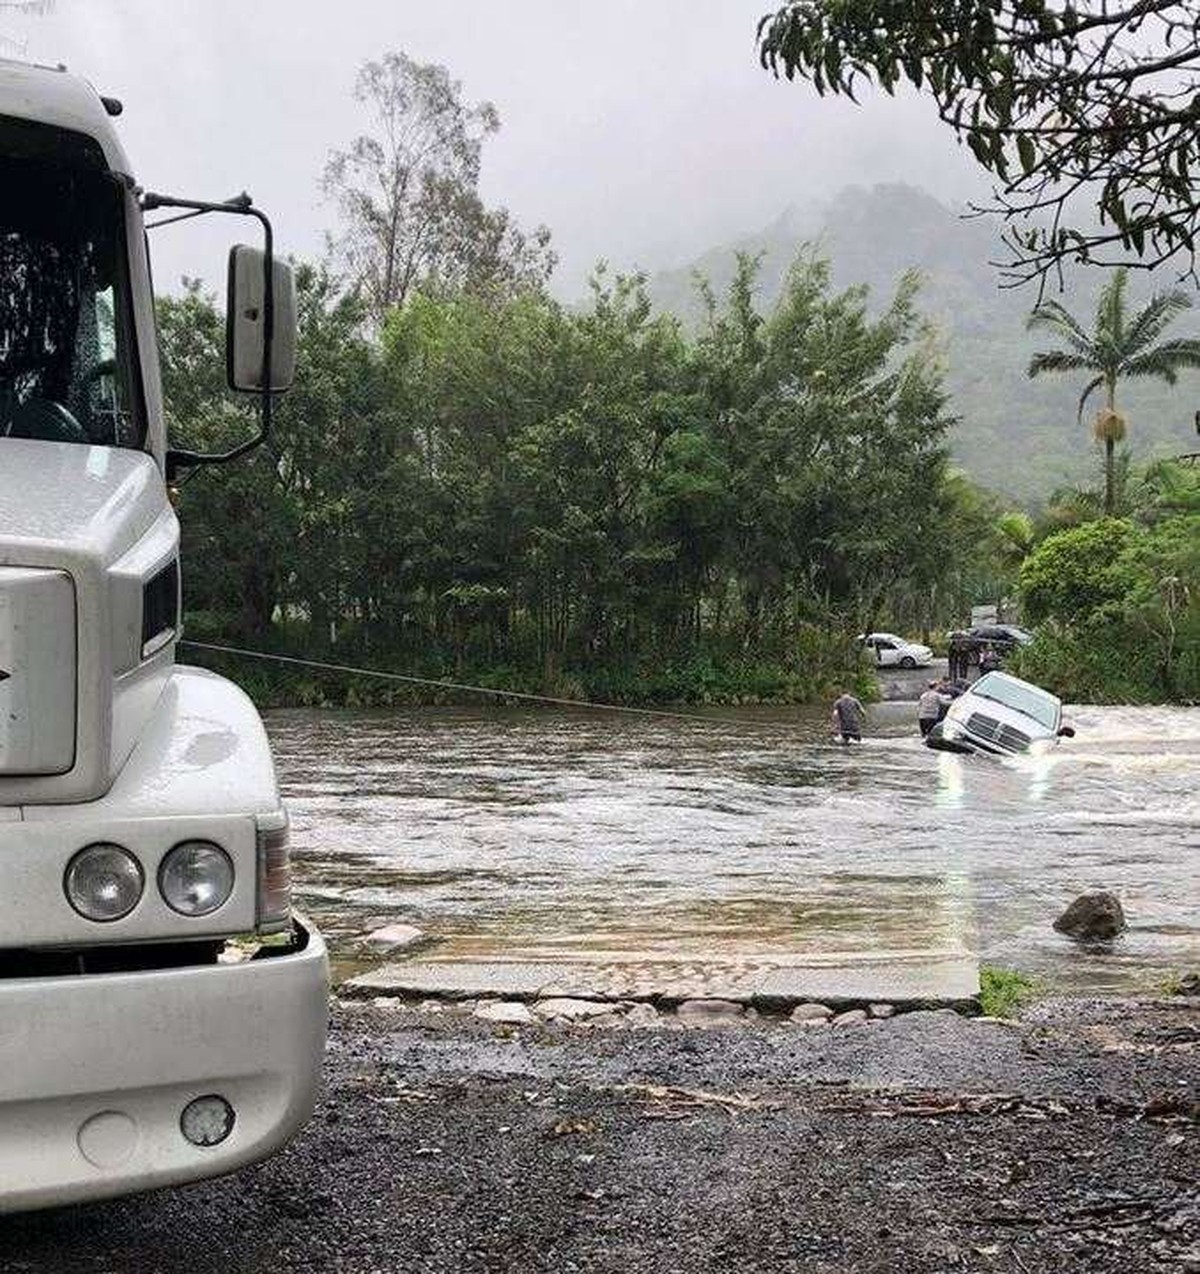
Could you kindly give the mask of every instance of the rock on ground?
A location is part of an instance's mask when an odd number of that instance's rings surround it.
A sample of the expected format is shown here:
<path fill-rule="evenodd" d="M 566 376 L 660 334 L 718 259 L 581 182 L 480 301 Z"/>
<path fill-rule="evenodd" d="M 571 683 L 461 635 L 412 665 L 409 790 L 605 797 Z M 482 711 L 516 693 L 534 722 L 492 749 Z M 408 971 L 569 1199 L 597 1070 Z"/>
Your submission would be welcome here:
<path fill-rule="evenodd" d="M 794 1008 L 790 1015 L 790 1021 L 799 1023 L 812 1022 L 823 1023 L 828 1021 L 833 1015 L 833 1011 L 829 1006 L 819 1003 L 803 1003 Z"/>
<path fill-rule="evenodd" d="M 744 1016 L 746 1011 L 744 1005 L 731 1001 L 716 999 L 696 999 L 685 1001 L 678 1006 L 677 1014 L 680 1019 L 692 1023 L 721 1023 L 734 1020 Z"/>
<path fill-rule="evenodd" d="M 563 997 L 553 997 L 534 1002 L 533 1011 L 537 1016 L 546 1020 L 563 1020 L 573 1022 L 612 1015 L 616 1007 L 611 1001 L 596 1001 Z"/>
<path fill-rule="evenodd" d="M 832 1027 L 846 1027 L 861 1024 L 868 1021 L 868 1013 L 861 1009 L 850 1009 L 836 1015 L 832 1020 Z"/>
<path fill-rule="evenodd" d="M 535 1019 L 533 1014 L 524 1003 L 502 1001 L 479 1004 L 474 1011 L 474 1016 L 495 1023 L 514 1025 L 523 1025 L 533 1023 Z"/>
<path fill-rule="evenodd" d="M 428 935 L 416 926 L 403 923 L 393 923 L 374 930 L 364 940 L 365 944 L 379 950 L 391 953 L 414 949 L 430 941 Z"/>
<path fill-rule="evenodd" d="M 1108 891 L 1097 891 L 1083 894 L 1076 898 L 1054 922 L 1053 928 L 1078 942 L 1110 941 L 1124 931 L 1126 924 L 1122 906 L 1118 898 Z"/>
<path fill-rule="evenodd" d="M 636 1026 L 652 1026 L 658 1024 L 660 1017 L 658 1011 L 651 1003 L 634 1003 L 623 1017 L 626 1024 Z"/>

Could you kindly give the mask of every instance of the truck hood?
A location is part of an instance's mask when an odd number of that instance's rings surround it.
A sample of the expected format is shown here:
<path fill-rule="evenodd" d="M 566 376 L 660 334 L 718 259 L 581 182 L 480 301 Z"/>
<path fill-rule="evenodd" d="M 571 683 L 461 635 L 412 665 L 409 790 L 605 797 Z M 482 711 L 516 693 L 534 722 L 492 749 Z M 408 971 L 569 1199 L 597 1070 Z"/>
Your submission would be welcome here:
<path fill-rule="evenodd" d="M 154 461 L 146 453 L 118 448 L 31 440 L 0 438 L 0 563 L 24 564 L 31 551 L 82 550 L 106 564 L 116 560 L 146 534 L 163 509 L 162 485 Z"/>
<path fill-rule="evenodd" d="M 135 744 L 170 675 L 178 629 L 178 525 L 155 462 L 145 453 L 109 447 L 0 438 L 0 670 L 8 674 L 0 683 L 0 807 L 93 800 L 107 791 Z"/>

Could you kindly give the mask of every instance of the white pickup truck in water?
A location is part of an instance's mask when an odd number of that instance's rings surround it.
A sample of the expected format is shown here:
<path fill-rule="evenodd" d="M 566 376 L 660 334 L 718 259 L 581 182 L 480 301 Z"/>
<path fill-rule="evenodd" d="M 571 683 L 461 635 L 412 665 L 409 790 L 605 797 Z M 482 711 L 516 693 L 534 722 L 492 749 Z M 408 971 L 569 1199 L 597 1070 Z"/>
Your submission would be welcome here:
<path fill-rule="evenodd" d="M 995 755 L 1016 755 L 1041 751 L 1056 744 L 1060 738 L 1074 736 L 1073 728 L 1062 725 L 1062 704 L 1060 699 L 1044 689 L 1006 673 L 995 671 L 983 675 L 950 705 L 945 716 L 925 737 L 926 744 L 934 749 L 964 753 L 980 752 Z"/>
<path fill-rule="evenodd" d="M 150 195 L 138 188 L 110 120 L 121 107 L 62 71 L 0 61 L 0 1211 L 42 1207 L 193 1180 L 253 1162 L 280 1147 L 306 1120 L 314 1103 L 325 1037 L 328 968 L 321 936 L 291 911 L 286 818 L 263 725 L 245 694 L 219 677 L 174 663 L 180 632 L 179 529 L 165 479 L 179 468 L 231 459 L 262 440 L 269 428 L 271 392 L 290 383 L 296 335 L 290 272 L 272 256 L 269 224 L 245 197 L 223 205 Z M 260 396 L 263 420 L 259 436 L 216 456 L 167 448 L 143 211 L 154 206 L 255 217 L 264 231 L 264 250 L 236 247 L 230 259 L 227 344 L 230 387 Z M 263 937 L 254 958 L 232 962 L 230 940 Z"/>

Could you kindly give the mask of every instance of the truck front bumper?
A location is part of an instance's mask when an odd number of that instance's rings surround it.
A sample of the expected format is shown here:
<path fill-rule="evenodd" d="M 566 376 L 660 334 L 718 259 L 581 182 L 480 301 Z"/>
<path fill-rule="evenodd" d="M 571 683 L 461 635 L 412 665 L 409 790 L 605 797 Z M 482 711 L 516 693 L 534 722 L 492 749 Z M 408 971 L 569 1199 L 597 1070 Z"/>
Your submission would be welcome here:
<path fill-rule="evenodd" d="M 316 1098 L 327 1023 L 328 964 L 321 935 L 297 922 L 298 949 L 246 962 L 79 976 L 0 979 L 0 1212 L 41 1208 L 175 1184 L 224 1173 L 267 1156 L 287 1141 L 308 1119 Z M 194 1098 L 221 1096 L 233 1110 L 233 1128 L 218 1145 L 195 1146 L 182 1134 L 181 1113 Z"/>

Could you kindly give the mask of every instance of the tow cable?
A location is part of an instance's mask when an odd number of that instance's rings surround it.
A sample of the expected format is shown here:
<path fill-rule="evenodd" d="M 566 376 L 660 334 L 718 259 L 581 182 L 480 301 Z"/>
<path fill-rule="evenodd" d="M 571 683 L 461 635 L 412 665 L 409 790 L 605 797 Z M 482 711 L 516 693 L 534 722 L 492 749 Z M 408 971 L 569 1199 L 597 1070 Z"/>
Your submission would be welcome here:
<path fill-rule="evenodd" d="M 618 713 L 661 719 L 693 722 L 713 727 L 737 726 L 761 731 L 764 727 L 791 728 L 790 722 L 757 721 L 736 717 L 714 716 L 543 695 L 399 673 L 258 651 L 240 647 L 182 639 L 178 644 L 184 648 L 326 672 L 366 677 L 394 683 L 434 688 L 565 708 Z"/>

